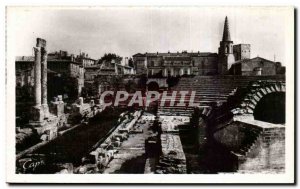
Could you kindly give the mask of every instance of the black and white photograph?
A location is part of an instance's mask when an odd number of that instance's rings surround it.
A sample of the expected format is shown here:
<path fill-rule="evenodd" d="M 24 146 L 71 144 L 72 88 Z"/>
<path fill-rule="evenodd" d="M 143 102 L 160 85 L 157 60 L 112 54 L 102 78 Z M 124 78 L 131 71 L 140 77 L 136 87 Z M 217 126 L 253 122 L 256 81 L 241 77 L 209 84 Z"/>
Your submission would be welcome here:
<path fill-rule="evenodd" d="M 6 6 L 6 80 L 6 107 L 7 151 L 7 182 L 16 183 L 196 183 L 287 183 L 294 182 L 295 149 L 294 80 L 294 7 L 246 7 L 216 7 L 189 6 L 109 7 L 93 6 L 89 7 L 53 6 Z"/>

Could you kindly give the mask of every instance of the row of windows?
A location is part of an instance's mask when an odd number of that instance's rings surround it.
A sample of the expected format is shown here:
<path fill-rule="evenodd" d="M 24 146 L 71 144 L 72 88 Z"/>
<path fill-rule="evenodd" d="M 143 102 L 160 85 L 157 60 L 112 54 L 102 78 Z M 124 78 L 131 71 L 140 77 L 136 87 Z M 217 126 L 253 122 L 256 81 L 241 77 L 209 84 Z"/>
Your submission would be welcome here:
<path fill-rule="evenodd" d="M 156 64 L 153 63 L 155 62 L 152 62 L 147 66 L 151 67 L 166 66 L 186 65 L 187 66 L 191 65 L 191 62 L 166 62 L 165 63 L 160 65 Z M 211 62 L 201 61 L 200 64 L 196 65 L 195 62 L 192 62 L 192 66 L 197 67 L 195 66 L 200 67 L 211 66 L 213 66 L 213 62 Z M 210 63 L 212 64 L 207 64 Z"/>
<path fill-rule="evenodd" d="M 21 64 L 16 64 L 16 69 L 22 69 L 23 70 L 31 68 L 33 66 L 30 64 L 19 63 Z"/>
<path fill-rule="evenodd" d="M 182 62 L 184 61 L 178 62 L 167 62 L 161 63 L 163 62 L 157 62 L 151 61 L 149 65 L 151 67 L 157 66 L 161 66 L 165 65 L 163 66 L 179 65 L 189 65 L 192 63 L 190 62 Z"/>

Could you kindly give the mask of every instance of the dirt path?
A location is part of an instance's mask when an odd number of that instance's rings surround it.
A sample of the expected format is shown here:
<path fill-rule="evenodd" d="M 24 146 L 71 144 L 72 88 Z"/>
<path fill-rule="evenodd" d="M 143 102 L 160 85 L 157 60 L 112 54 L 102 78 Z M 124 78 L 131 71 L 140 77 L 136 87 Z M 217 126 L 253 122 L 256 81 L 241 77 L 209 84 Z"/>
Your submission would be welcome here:
<path fill-rule="evenodd" d="M 144 173 L 145 163 L 146 165 L 145 144 L 145 139 L 149 136 L 149 132 L 148 130 L 149 126 L 149 122 L 147 122 L 141 126 L 143 130 L 143 133 L 140 133 L 130 134 L 128 139 L 122 143 L 118 150 L 118 153 L 116 153 L 113 160 L 109 163 L 108 168 L 105 169 L 103 173 Z"/>

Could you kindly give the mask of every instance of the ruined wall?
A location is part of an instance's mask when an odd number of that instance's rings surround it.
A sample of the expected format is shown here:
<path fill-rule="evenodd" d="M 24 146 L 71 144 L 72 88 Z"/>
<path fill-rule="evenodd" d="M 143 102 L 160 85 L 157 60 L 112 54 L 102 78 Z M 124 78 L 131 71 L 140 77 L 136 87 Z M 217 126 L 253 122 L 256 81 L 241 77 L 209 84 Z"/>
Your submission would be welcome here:
<path fill-rule="evenodd" d="M 278 172 L 282 172 L 285 167 L 285 128 L 266 128 L 258 139 L 253 150 L 248 153 L 247 159 L 240 162 L 238 167 L 239 171 L 253 171 L 258 172 L 263 171 Z"/>
<path fill-rule="evenodd" d="M 270 124 L 266 124 L 267 127 L 261 127 L 257 125 L 237 121 L 222 129 L 218 131 L 214 134 L 214 138 L 225 147 L 229 151 L 236 157 L 236 170 L 240 172 L 258 172 L 263 171 L 282 172 L 285 167 L 285 126 L 280 127 L 276 125 Z"/>
<path fill-rule="evenodd" d="M 26 57 L 22 56 L 24 57 L 16 57 L 16 62 L 15 67 L 16 65 L 15 71 L 16 69 L 16 86 L 18 86 L 23 87 L 24 85 L 28 86 L 33 86 L 34 82 L 33 63 L 33 61 L 24 61 L 22 60 L 27 58 L 28 59 L 32 57 Z"/>
<path fill-rule="evenodd" d="M 256 131 L 256 128 L 251 128 L 244 125 L 243 123 L 239 122 L 234 122 L 226 127 L 214 133 L 214 138 L 225 147 L 229 149 L 227 150 L 231 150 L 235 151 L 241 148 L 242 146 L 247 140 L 246 136 L 251 134 Z"/>
<path fill-rule="evenodd" d="M 186 173 L 186 160 L 185 155 L 183 151 L 181 142 L 180 137 L 179 135 L 171 133 L 163 133 L 162 135 L 161 133 L 161 138 L 162 154 L 160 155 L 158 164 L 156 167 L 156 173 L 161 174 L 168 174 L 172 173 L 181 174 Z"/>

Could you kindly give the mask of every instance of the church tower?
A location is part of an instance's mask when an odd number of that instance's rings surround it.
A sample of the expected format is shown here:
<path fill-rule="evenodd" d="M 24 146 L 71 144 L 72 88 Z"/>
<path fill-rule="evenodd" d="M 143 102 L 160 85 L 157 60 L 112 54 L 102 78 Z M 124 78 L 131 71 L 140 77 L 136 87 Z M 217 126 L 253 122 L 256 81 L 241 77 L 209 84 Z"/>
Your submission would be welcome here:
<path fill-rule="evenodd" d="M 227 16 L 226 16 L 224 25 L 223 36 L 222 41 L 220 41 L 220 45 L 218 53 L 219 56 L 218 71 L 219 74 L 226 74 L 230 68 L 231 66 L 235 61 L 234 55 L 233 52 L 233 41 L 232 41 L 230 36 L 229 25 Z"/>

